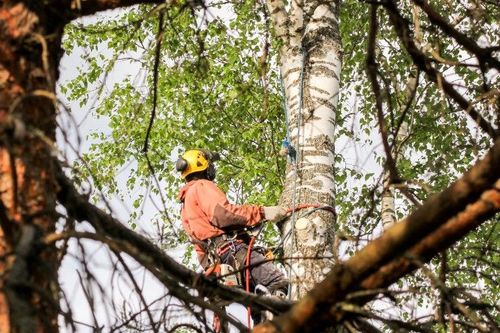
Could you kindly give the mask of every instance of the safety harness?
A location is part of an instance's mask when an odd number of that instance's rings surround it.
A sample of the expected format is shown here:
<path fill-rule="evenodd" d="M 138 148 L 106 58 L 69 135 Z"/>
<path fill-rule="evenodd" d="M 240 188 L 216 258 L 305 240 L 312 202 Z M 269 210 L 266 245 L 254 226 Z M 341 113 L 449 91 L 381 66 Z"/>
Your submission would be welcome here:
<path fill-rule="evenodd" d="M 241 231 L 226 233 L 216 237 L 214 237 L 204 241 L 205 245 L 203 248 L 207 256 L 209 265 L 205 269 L 205 275 L 211 275 L 215 271 L 219 270 L 219 266 L 228 265 L 233 266 L 230 268 L 221 268 L 226 270 L 239 271 L 244 264 L 246 255 L 244 255 L 240 249 L 242 244 L 250 245 L 251 241 L 251 236 L 248 234 L 246 229 L 242 229 Z M 239 275 L 237 275 L 238 286 L 244 286 Z M 227 278 L 221 273 L 222 282 L 226 284 L 224 278 Z M 231 281 L 230 285 L 234 285 Z"/>
<path fill-rule="evenodd" d="M 228 231 L 218 228 L 224 233 L 218 236 L 203 240 L 196 239 L 190 235 L 191 242 L 200 246 L 206 254 L 207 262 L 204 266 L 205 276 L 212 276 L 217 278 L 222 283 L 227 286 L 245 288 L 246 292 L 250 292 L 250 287 L 251 269 L 250 264 L 252 251 L 255 251 L 254 243 L 262 231 L 263 222 L 258 225 L 259 226 L 243 228 L 237 231 Z M 286 214 L 280 221 L 275 221 L 278 225 L 292 215 L 293 217 L 296 212 L 305 209 L 312 209 L 304 215 L 308 215 L 317 210 L 324 210 L 329 211 L 335 214 L 333 206 L 313 204 L 302 204 L 288 209 Z M 289 233 L 283 236 L 278 246 L 272 250 L 268 250 L 263 253 L 266 259 L 272 259 L 276 253 L 281 252 L 285 240 L 290 236 Z M 222 326 L 219 318 L 214 317 L 214 331 L 220 332 Z M 248 328 L 251 324 L 251 310 L 248 306 Z M 247 251 L 241 251 L 241 246 L 247 244 Z M 244 269 L 245 280 L 243 282 L 242 269 Z M 227 305 L 220 301 L 221 307 Z M 258 288 L 259 284 L 254 291 L 259 292 Z"/>
<path fill-rule="evenodd" d="M 207 240 L 206 252 L 213 264 L 204 271 L 206 276 L 214 275 L 218 277 L 224 285 L 244 287 L 247 292 L 250 292 L 251 267 L 250 266 L 251 254 L 254 249 L 254 243 L 262 231 L 263 222 L 256 227 L 245 228 L 238 232 L 227 233 Z M 302 216 L 306 216 L 318 210 L 324 210 L 336 214 L 334 207 L 328 205 L 310 204 L 302 204 L 292 208 L 287 209 L 287 214 L 275 223 L 279 224 L 300 210 L 311 209 Z M 290 235 L 288 234 L 283 236 L 278 246 L 271 250 L 267 249 L 263 254 L 267 260 L 272 260 L 276 254 L 281 252 L 285 241 Z M 222 263 L 222 259 L 230 250 L 234 260 L 231 265 Z M 261 294 L 266 294 L 270 295 L 269 290 L 263 286 L 257 284 L 255 292 Z M 248 305 L 247 312 L 248 327 L 251 327 L 251 309 Z M 239 244 L 247 244 L 247 251 L 239 251 Z M 236 273 L 244 267 L 245 279 L 243 282 L 241 274 Z"/>

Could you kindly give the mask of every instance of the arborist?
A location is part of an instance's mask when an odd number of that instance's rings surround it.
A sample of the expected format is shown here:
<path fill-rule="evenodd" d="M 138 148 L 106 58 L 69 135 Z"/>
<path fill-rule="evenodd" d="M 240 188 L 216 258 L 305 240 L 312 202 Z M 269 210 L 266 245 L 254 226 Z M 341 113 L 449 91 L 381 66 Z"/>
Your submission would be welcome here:
<path fill-rule="evenodd" d="M 238 281 L 250 281 L 250 291 L 254 292 L 260 288 L 273 295 L 287 296 L 288 281 L 280 270 L 271 262 L 266 260 L 263 252 L 257 248 L 249 250 L 250 236 L 245 232 L 245 228 L 257 226 L 264 221 L 278 222 L 287 214 L 287 210 L 280 206 L 236 205 L 229 202 L 225 194 L 214 182 L 216 174 L 215 161 L 220 159 L 219 154 L 203 149 L 193 149 L 185 152 L 176 162 L 176 170 L 180 172 L 186 183 L 181 189 L 178 197 L 182 204 L 181 216 L 183 227 L 194 245 L 200 263 L 207 273 L 219 263 L 229 265 L 237 271 L 241 271 Z M 247 264 L 245 258 L 249 258 L 250 269 L 244 269 Z M 251 272 L 247 278 L 247 271 Z"/>

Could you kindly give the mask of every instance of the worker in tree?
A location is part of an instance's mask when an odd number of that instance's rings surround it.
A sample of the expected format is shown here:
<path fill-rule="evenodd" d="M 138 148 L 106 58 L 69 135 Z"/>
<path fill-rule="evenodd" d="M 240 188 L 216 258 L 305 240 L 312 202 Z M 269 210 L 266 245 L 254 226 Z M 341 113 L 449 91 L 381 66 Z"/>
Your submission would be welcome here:
<path fill-rule="evenodd" d="M 245 266 L 250 236 L 244 230 L 248 227 L 253 227 L 264 221 L 277 221 L 286 215 L 286 209 L 279 206 L 264 207 L 253 205 L 234 205 L 229 202 L 224 192 L 213 182 L 216 172 L 214 161 L 219 160 L 219 154 L 203 149 L 187 150 L 176 162 L 176 169 L 187 183 L 180 190 L 179 199 L 182 203 L 181 215 L 183 226 L 195 247 L 201 265 L 207 271 L 219 263 L 229 265 L 243 274 L 240 278 L 240 282 L 245 281 Z M 265 262 L 264 253 L 257 248 L 250 251 L 250 265 L 261 263 L 250 268 L 250 291 L 262 291 L 274 295 L 285 296 L 287 292 L 288 281 L 280 270 L 270 261 Z"/>

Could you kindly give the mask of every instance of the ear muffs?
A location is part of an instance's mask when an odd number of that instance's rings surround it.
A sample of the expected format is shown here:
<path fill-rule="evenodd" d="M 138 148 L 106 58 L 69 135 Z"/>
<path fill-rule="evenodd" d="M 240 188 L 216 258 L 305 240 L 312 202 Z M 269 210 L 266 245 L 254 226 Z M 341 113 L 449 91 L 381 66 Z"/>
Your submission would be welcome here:
<path fill-rule="evenodd" d="M 212 162 L 219 161 L 220 159 L 220 155 L 218 152 L 214 152 L 207 149 L 200 149 L 200 151 L 204 154 L 205 158 Z"/>
<path fill-rule="evenodd" d="M 206 171 L 207 176 L 208 180 L 213 181 L 215 179 L 216 175 L 216 169 L 213 163 L 210 162 L 208 167 Z"/>
<path fill-rule="evenodd" d="M 188 165 L 188 163 L 184 158 L 180 157 L 179 158 L 175 163 L 175 167 L 178 172 L 183 172 L 187 169 Z"/>
<path fill-rule="evenodd" d="M 212 181 L 215 179 L 216 175 L 216 170 L 215 166 L 213 162 L 220 160 L 220 155 L 218 152 L 214 152 L 206 149 L 200 149 L 209 163 L 208 167 L 206 171 L 207 178 Z"/>

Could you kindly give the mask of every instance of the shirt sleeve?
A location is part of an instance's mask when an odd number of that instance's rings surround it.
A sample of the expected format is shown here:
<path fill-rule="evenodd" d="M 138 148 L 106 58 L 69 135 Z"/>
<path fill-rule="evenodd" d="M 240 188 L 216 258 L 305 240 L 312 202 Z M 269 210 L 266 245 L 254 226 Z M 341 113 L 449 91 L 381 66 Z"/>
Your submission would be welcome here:
<path fill-rule="evenodd" d="M 253 226 L 259 223 L 263 218 L 263 214 L 262 207 L 254 205 L 236 205 L 229 203 L 229 202 L 224 192 L 217 187 L 213 182 L 205 181 L 207 182 L 200 182 L 196 189 L 198 199 L 198 203 L 201 209 L 208 217 L 210 222 L 215 226 L 222 229 L 229 229 L 237 227 L 249 226 Z"/>

